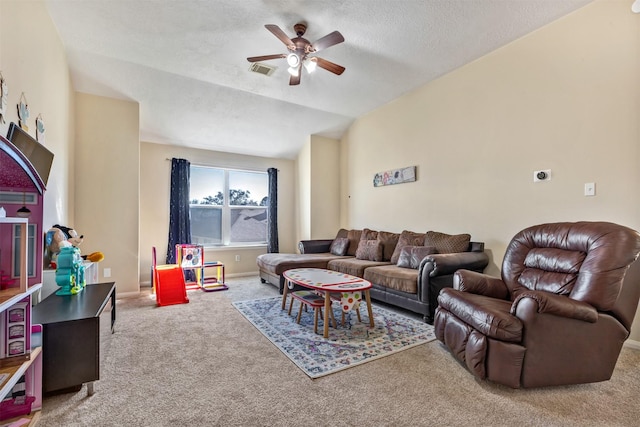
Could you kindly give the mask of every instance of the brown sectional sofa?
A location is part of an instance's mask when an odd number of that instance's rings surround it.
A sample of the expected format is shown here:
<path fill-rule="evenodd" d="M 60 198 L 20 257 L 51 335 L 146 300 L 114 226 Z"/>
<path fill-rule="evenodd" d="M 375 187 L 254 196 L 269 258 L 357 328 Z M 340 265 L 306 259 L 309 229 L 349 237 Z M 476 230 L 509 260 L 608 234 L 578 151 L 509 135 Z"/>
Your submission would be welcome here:
<path fill-rule="evenodd" d="M 443 287 L 453 287 L 453 274 L 458 268 L 482 272 L 489 261 L 482 242 L 471 242 L 469 234 L 451 235 L 430 231 L 426 233 L 417 233 L 405 230 L 401 233 L 378 232 L 373 230 L 349 230 L 341 229 L 333 239 L 299 241 L 298 248 L 301 254 L 286 254 L 274 253 L 260 255 L 257 259 L 261 280 L 279 287 L 281 294 L 284 286 L 283 272 L 295 268 L 324 268 L 364 278 L 372 283 L 371 298 L 421 314 L 427 323 L 432 323 L 439 292 Z"/>

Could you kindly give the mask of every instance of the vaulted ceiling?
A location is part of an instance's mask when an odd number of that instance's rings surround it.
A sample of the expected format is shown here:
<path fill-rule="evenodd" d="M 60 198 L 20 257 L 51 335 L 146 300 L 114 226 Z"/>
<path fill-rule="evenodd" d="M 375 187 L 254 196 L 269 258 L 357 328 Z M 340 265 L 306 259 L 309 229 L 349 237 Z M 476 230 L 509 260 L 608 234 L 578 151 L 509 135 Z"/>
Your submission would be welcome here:
<path fill-rule="evenodd" d="M 67 53 L 74 89 L 81 92 L 138 102 L 140 106 L 140 136 L 143 141 L 270 157 L 293 158 L 312 134 L 338 139 L 355 119 L 433 80 L 580 8 L 593 0 L 199 0 L 137 0 L 123 1 L 101 0 L 45 0 Z M 322 69 L 310 74 L 302 73 L 300 85 L 290 86 L 285 58 L 263 62 L 277 68 L 270 77 L 250 71 L 246 57 L 287 53 L 286 45 L 265 28 L 265 24 L 276 24 L 291 38 L 295 37 L 293 25 L 304 21 L 308 27 L 304 37 L 312 43 L 334 30 L 340 31 L 346 41 L 319 52 L 318 56 L 345 67 L 346 71 L 339 76 Z"/>

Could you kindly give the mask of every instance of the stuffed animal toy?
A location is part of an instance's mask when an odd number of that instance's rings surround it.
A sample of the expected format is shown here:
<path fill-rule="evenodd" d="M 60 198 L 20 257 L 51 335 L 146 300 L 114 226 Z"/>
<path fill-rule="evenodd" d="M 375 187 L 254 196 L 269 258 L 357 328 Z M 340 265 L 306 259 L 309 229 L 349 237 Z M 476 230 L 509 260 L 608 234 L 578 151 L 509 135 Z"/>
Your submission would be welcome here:
<path fill-rule="evenodd" d="M 83 235 L 78 235 L 74 229 L 56 224 L 51 228 L 56 228 L 62 231 L 64 235 L 68 241 L 72 246 L 77 247 L 82 243 L 83 239 Z"/>
<path fill-rule="evenodd" d="M 99 262 L 103 260 L 104 256 L 102 252 L 97 251 L 92 253 L 88 255 L 84 255 L 81 257 L 85 260 L 92 262 Z"/>
<path fill-rule="evenodd" d="M 57 256 L 64 247 L 77 247 L 83 242 L 83 235 L 79 236 L 74 229 L 56 224 L 52 228 L 48 230 L 45 236 L 45 243 L 47 251 L 46 254 L 46 258 L 51 262 L 55 263 Z"/>

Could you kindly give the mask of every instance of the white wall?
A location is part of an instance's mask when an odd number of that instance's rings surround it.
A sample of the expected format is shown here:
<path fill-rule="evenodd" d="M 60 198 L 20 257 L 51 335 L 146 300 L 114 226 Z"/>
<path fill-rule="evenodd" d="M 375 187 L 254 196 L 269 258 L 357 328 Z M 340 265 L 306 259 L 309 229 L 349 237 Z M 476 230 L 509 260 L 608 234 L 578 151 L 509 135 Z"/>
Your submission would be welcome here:
<path fill-rule="evenodd" d="M 343 140 L 348 161 L 342 172 L 347 176 L 341 200 L 349 226 L 398 231 L 405 229 L 416 231 L 436 230 L 450 233 L 469 232 L 474 240 L 484 241 L 493 258 L 488 273 L 497 275 L 507 245 L 513 235 L 528 225 L 556 221 L 599 220 L 618 222 L 640 231 L 640 38 L 640 16 L 631 13 L 629 1 L 598 1 L 580 10 L 443 77 L 359 119 Z M 371 185 L 375 172 L 412 165 L 418 166 L 416 182 L 376 188 Z M 532 172 L 537 169 L 552 169 L 552 181 L 533 184 Z M 583 190 L 586 182 L 596 182 L 596 197 L 584 197 Z M 634 339 L 640 338 L 640 316 L 635 316 Z"/>

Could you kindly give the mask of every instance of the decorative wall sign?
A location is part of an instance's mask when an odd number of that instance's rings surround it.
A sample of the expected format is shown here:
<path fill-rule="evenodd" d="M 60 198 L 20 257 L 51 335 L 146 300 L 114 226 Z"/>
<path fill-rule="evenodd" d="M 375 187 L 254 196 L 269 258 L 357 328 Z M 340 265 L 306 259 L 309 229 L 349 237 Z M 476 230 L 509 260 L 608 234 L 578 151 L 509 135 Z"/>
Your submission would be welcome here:
<path fill-rule="evenodd" d="M 6 123 L 5 118 L 6 112 L 6 108 L 8 104 L 8 87 L 4 78 L 0 71 L 0 124 Z"/>
<path fill-rule="evenodd" d="M 27 132 L 29 130 L 27 125 L 27 121 L 30 115 L 29 109 L 25 94 L 23 92 L 20 98 L 20 102 L 17 106 L 18 111 L 19 123 L 20 127 Z"/>
<path fill-rule="evenodd" d="M 45 128 L 42 116 L 42 114 L 39 114 L 36 118 L 36 140 L 42 144 L 46 143 L 45 142 Z"/>
<path fill-rule="evenodd" d="M 416 181 L 416 166 L 409 167 L 381 172 L 375 174 L 373 181 L 374 187 L 378 187 L 383 186 L 403 183 Z"/>

